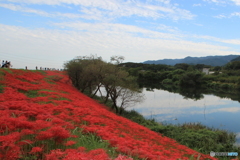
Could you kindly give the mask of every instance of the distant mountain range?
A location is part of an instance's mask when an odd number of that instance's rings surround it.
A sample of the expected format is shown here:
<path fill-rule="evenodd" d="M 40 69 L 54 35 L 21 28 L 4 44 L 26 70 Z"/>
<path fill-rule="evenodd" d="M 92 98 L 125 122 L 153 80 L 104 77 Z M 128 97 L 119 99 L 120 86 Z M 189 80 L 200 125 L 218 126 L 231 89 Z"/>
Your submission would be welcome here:
<path fill-rule="evenodd" d="M 232 61 L 232 60 L 236 60 L 240 59 L 240 56 L 238 55 L 228 55 L 226 56 L 216 56 L 198 57 L 191 57 L 189 56 L 183 59 L 169 59 L 155 60 L 151 60 L 145 61 L 142 63 L 147 64 L 159 64 L 174 65 L 180 63 L 193 64 L 191 65 L 202 64 L 213 66 L 222 66 Z"/>
<path fill-rule="evenodd" d="M 235 61 L 240 61 L 240 56 L 238 56 L 238 57 L 231 60 L 232 62 Z"/>

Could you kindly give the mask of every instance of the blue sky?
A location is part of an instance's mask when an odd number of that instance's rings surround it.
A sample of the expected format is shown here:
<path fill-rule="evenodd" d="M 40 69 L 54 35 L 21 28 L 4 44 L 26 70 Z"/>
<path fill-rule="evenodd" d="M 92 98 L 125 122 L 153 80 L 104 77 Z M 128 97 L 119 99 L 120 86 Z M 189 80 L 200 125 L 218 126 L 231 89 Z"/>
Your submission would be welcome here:
<path fill-rule="evenodd" d="M 35 66 L 41 67 L 62 68 L 63 63 L 76 57 L 93 54 L 102 57 L 105 61 L 109 61 L 111 56 L 116 55 L 120 55 L 125 57 L 125 62 L 142 62 L 148 60 L 155 60 L 169 58 L 183 58 L 188 56 L 197 57 L 216 55 L 229 55 L 231 54 L 240 55 L 240 0 L 0 0 L 0 60 L 6 60 L 11 61 L 14 68 L 35 68 Z"/>

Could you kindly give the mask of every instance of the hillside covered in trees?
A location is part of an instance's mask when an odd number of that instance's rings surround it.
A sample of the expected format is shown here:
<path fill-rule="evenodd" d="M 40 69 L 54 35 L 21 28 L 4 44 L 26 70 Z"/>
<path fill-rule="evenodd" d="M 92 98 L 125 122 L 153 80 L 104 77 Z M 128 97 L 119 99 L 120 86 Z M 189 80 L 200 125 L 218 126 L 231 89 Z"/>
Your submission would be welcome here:
<path fill-rule="evenodd" d="M 240 56 L 238 56 L 238 57 L 231 60 L 232 62 L 235 61 L 240 61 Z"/>
<path fill-rule="evenodd" d="M 142 63 L 147 64 L 159 64 L 172 65 L 172 66 L 177 64 L 180 63 L 184 63 L 193 65 L 200 64 L 215 66 L 221 66 L 225 65 L 235 58 L 239 57 L 239 55 L 228 55 L 226 56 L 216 56 L 198 57 L 188 57 L 181 59 L 169 59 L 155 60 L 151 60 L 145 61 Z"/>
<path fill-rule="evenodd" d="M 226 91 L 229 90 L 236 90 L 236 91 L 240 90 L 240 77 L 239 79 L 240 74 L 239 69 L 240 71 L 240 61 L 234 61 L 230 62 L 223 66 L 213 66 L 209 65 L 201 64 L 192 65 L 184 63 L 179 63 L 174 65 L 156 64 L 132 63 L 133 62 L 123 63 L 119 65 L 131 75 L 136 77 L 140 85 L 162 85 L 171 85 L 176 87 L 185 88 L 205 88 L 217 90 L 221 89 Z M 207 73 L 202 70 L 207 67 Z"/>

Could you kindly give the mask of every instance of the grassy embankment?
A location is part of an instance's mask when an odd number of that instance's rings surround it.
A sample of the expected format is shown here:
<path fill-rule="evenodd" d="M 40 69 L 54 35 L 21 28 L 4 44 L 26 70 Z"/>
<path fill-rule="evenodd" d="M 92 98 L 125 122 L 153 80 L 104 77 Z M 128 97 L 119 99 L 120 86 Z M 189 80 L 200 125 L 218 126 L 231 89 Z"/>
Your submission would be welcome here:
<path fill-rule="evenodd" d="M 23 160 L 34 159 L 47 159 L 52 160 L 65 159 L 63 160 L 79 159 L 82 157 L 89 159 L 113 159 L 117 160 L 122 159 L 196 159 L 215 159 L 208 155 L 204 155 L 178 143 L 174 140 L 157 133 L 117 115 L 111 112 L 104 106 L 84 95 L 71 86 L 69 79 L 61 72 L 57 72 L 49 71 L 45 72 L 39 71 L 31 71 L 8 69 L 0 69 L 0 154 L 0 159 L 7 160 L 12 160 L 19 159 Z"/>
<path fill-rule="evenodd" d="M 61 74 L 57 75 L 47 75 L 47 73 L 42 71 L 32 71 L 4 69 L 0 69 L 0 113 L 1 117 L 0 120 L 1 124 L 0 131 L 0 159 L 5 160 L 10 160 L 19 159 L 23 160 L 44 159 L 57 159 L 61 158 L 70 159 L 72 158 L 67 155 L 79 153 L 75 157 L 84 157 L 88 159 L 108 158 L 123 159 L 128 159 L 127 156 L 116 150 L 116 147 L 112 147 L 107 140 L 102 139 L 94 133 L 87 132 L 82 128 L 77 126 L 73 127 L 66 132 L 65 129 L 69 127 L 67 123 L 62 127 L 64 121 L 69 121 L 58 117 L 59 113 L 56 112 L 52 114 L 50 109 L 44 107 L 56 107 L 61 104 L 61 102 L 67 101 L 71 102 L 71 100 L 55 93 L 60 92 L 49 86 L 56 85 L 56 82 L 63 78 Z M 40 104 L 47 112 L 44 112 L 39 108 L 34 103 Z M 32 85 L 47 85 L 42 82 L 46 82 L 50 85 L 43 87 L 31 86 Z M 69 149 L 75 149 L 75 152 L 65 152 Z M 51 126 L 60 128 L 50 131 Z M 16 90 L 19 92 L 14 94 L 10 90 Z M 61 132 L 65 132 L 65 136 L 55 132 Z M 46 138 L 40 136 L 44 136 L 44 131 L 49 131 L 49 133 L 45 133 Z M 87 122 L 82 121 L 80 124 L 85 125 Z M 133 156 L 134 160 L 139 158 Z M 38 128 L 38 125 L 45 125 Z M 59 122 L 52 123 L 54 120 Z M 30 105 L 28 106 L 19 106 L 21 105 Z M 57 141 L 58 138 L 63 140 Z M 53 94 L 56 96 L 48 96 Z M 38 111 L 41 113 L 33 113 Z M 46 116 L 42 118 L 38 116 Z M 7 82 L 6 80 L 11 80 Z"/>

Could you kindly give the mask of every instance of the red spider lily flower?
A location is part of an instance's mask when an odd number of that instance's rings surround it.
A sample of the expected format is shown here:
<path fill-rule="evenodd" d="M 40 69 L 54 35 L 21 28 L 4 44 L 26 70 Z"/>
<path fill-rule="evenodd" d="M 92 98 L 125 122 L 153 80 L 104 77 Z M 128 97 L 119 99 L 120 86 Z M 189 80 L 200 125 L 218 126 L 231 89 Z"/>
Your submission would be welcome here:
<path fill-rule="evenodd" d="M 44 150 L 40 147 L 33 147 L 31 151 L 29 152 L 32 154 L 40 152 L 41 152 Z"/>
<path fill-rule="evenodd" d="M 92 158 L 94 159 L 98 159 L 101 160 L 99 159 L 105 160 L 109 159 L 108 155 L 106 154 L 105 150 L 101 149 L 95 149 L 97 150 L 92 150 L 89 152 L 89 156 L 90 154 Z"/>
<path fill-rule="evenodd" d="M 42 140 L 53 139 L 57 142 L 59 143 L 63 141 L 65 139 L 70 137 L 70 133 L 66 130 L 60 126 L 55 126 L 51 128 L 46 131 L 41 131 L 36 138 L 39 140 Z"/>
<path fill-rule="evenodd" d="M 52 150 L 51 153 L 46 155 L 46 160 L 57 160 L 61 159 L 65 157 L 66 153 L 65 153 L 59 149 L 55 149 L 57 150 Z"/>
<path fill-rule="evenodd" d="M 47 131 L 41 131 L 36 137 L 37 140 L 45 140 L 49 139 L 54 138 L 52 133 Z"/>
<path fill-rule="evenodd" d="M 70 135 L 69 131 L 66 130 L 60 126 L 56 126 L 51 128 L 47 131 L 51 132 L 57 142 L 60 142 L 65 139 L 70 137 Z"/>
<path fill-rule="evenodd" d="M 75 138 L 79 137 L 76 135 L 71 135 L 70 137 Z"/>
<path fill-rule="evenodd" d="M 0 136 L 0 141 L 1 143 L 0 150 L 3 150 L 7 148 L 8 147 L 14 146 L 15 144 L 15 142 L 19 141 L 21 137 L 20 138 L 20 133 L 16 132 L 13 132 L 5 136 Z"/>
<path fill-rule="evenodd" d="M 66 146 L 70 146 L 76 144 L 76 142 L 74 141 L 67 141 L 65 145 Z"/>
<path fill-rule="evenodd" d="M 4 156 L 3 160 L 7 159 L 8 160 L 15 160 L 21 157 L 19 156 L 21 152 L 20 147 L 16 145 L 12 145 L 11 147 L 9 146 L 6 151 L 7 152 L 3 152 L 3 158 Z M 2 152 L 1 148 L 0 151 L 1 152 Z"/>

